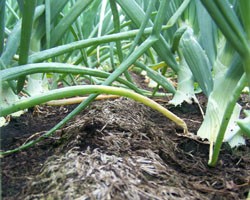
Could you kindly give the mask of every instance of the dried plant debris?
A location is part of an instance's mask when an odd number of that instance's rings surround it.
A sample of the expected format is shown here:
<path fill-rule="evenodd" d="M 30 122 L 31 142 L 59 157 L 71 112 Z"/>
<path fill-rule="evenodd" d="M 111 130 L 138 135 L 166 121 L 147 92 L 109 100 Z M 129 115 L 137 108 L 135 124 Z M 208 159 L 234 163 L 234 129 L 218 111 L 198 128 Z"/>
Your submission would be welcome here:
<path fill-rule="evenodd" d="M 28 188 L 26 200 L 37 198 L 42 199 L 77 199 L 81 200 L 94 199 L 164 199 L 195 199 L 193 194 L 194 192 L 184 188 L 174 186 L 174 179 L 173 174 L 167 173 L 166 166 L 159 156 L 150 150 L 142 152 L 140 156 L 136 155 L 129 157 L 120 157 L 113 155 L 109 155 L 100 152 L 97 148 L 92 151 L 88 149 L 84 152 L 79 151 L 76 147 L 76 149 L 72 149 L 62 156 L 52 156 L 45 164 L 40 174 L 34 178 Z M 166 185 L 165 177 L 169 177 L 169 184 Z"/>

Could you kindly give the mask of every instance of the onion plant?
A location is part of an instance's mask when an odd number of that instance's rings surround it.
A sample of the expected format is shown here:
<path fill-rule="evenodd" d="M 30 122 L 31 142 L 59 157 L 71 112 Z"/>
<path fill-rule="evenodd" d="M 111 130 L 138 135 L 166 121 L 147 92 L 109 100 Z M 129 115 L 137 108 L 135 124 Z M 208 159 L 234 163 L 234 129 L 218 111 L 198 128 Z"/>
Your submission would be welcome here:
<path fill-rule="evenodd" d="M 166 90 L 167 95 L 172 94 L 171 104 L 180 105 L 185 101 L 189 103 L 197 102 L 196 93 L 201 91 L 208 97 L 208 103 L 204 120 L 198 132 L 199 137 L 210 139 L 210 148 L 209 165 L 214 166 L 217 161 L 222 142 L 227 140 L 231 145 L 244 144 L 242 133 L 249 136 L 249 111 L 245 111 L 247 118 L 239 120 L 240 106 L 236 103 L 244 87 L 250 84 L 249 15 L 250 3 L 246 0 L 239 1 L 235 0 L 222 1 L 216 0 L 203 0 L 199 1 L 183 0 L 154 0 L 150 1 L 130 0 L 89 1 L 73 0 L 21 0 L 17 1 L 9 0 L 0 0 L 0 70 L 1 97 L 0 118 L 51 100 L 86 94 L 90 94 L 88 98 L 82 102 L 67 116 L 50 130 L 39 138 L 17 148 L 0 153 L 1 156 L 22 150 L 51 135 L 86 107 L 100 94 L 114 94 L 131 98 L 155 109 L 162 113 L 183 128 L 184 134 L 188 132 L 185 122 L 149 98 L 155 95 L 165 95 L 156 91 L 161 87 Z M 146 72 L 148 77 L 157 83 L 153 92 L 147 91 L 138 87 L 130 76 L 129 70 L 137 70 Z M 169 80 L 169 71 L 177 77 L 177 88 Z M 63 88 L 57 88 L 59 82 L 63 84 Z M 39 92 L 35 91 L 33 87 L 40 88 Z"/>
<path fill-rule="evenodd" d="M 90 1 L 81 6 L 78 0 L 56 26 L 50 31 L 44 30 L 51 27 L 48 22 L 44 22 L 44 16 L 40 15 L 41 19 L 39 19 L 44 27 L 43 29 L 35 30 L 33 37 L 40 38 L 40 40 L 32 40 L 32 34 L 23 36 L 28 40 L 40 43 L 41 51 L 32 53 L 28 58 L 28 62 L 37 64 L 22 65 L 20 62 L 11 64 L 7 66 L 2 58 L 2 65 L 1 82 L 3 83 L 12 81 L 15 86 L 17 94 L 23 88 L 22 79 L 27 75 L 42 72 L 46 74 L 50 72 L 55 72 L 55 69 L 60 70 L 56 72 L 76 74 L 80 74 L 90 77 L 92 81 L 95 80 L 87 75 L 91 75 L 94 77 L 105 77 L 106 79 L 99 80 L 104 85 L 110 85 L 115 81 L 122 83 L 130 88 L 142 93 L 141 90 L 134 86 L 130 79 L 126 80 L 120 78 L 120 75 L 124 73 L 128 75 L 128 68 L 140 57 L 158 40 L 164 19 L 163 14 L 168 2 L 161 1 L 157 15 L 155 17 L 155 22 L 151 29 L 145 30 L 145 25 L 131 35 L 126 32 L 123 37 L 128 38 L 133 37 L 138 31 L 140 35 L 145 35 L 145 40 L 137 47 L 136 51 L 131 51 L 124 61 L 121 57 L 123 53 L 121 49 L 121 43 L 122 35 L 118 35 L 117 39 L 111 34 L 109 40 L 100 37 L 81 40 L 78 46 L 71 40 L 72 35 L 68 33 L 67 43 L 60 45 L 61 41 L 58 39 L 66 32 L 69 27 L 74 29 L 75 24 L 75 20 L 87 7 L 91 5 Z M 63 90 L 57 89 L 37 95 L 29 94 L 31 97 L 1 107 L 1 116 L 5 116 L 20 110 L 54 99 L 87 93 L 93 93 L 73 111 L 58 124 L 44 135 L 37 139 L 16 149 L 0 153 L 4 155 L 18 151 L 34 144 L 44 138 L 47 137 L 86 107 L 101 93 L 122 95 L 120 96 L 126 96 L 141 102 L 161 112 L 174 121 L 184 129 L 184 133 L 187 133 L 187 127 L 184 121 L 158 104 L 144 96 L 138 94 L 125 89 L 111 87 L 98 86 L 94 86 L 75 88 L 72 86 L 67 87 Z M 93 48 L 99 44 L 116 41 L 117 51 L 120 63 L 119 67 L 114 69 L 113 73 L 106 73 L 101 70 L 94 70 L 90 63 L 92 59 L 90 55 Z M 77 67 L 66 64 L 63 66 L 59 63 L 52 63 L 53 60 L 66 62 L 69 59 L 73 59 L 79 55 L 71 51 L 85 47 L 85 51 L 80 53 L 82 61 L 90 67 L 88 68 Z M 44 4 L 39 6 L 44 6 L 45 18 L 47 12 L 52 12 L 53 6 L 58 5 L 57 1 L 51 1 L 50 5 Z M 52 39 L 55 32 L 60 36 L 49 42 L 52 48 L 46 49 L 49 45 L 43 45 L 43 37 Z M 113 7 L 113 19 L 119 21 L 116 2 L 110 2 Z M 114 27 L 108 32 L 119 32 L 121 24 L 114 21 Z M 153 10 L 156 1 L 152 1 L 148 6 L 149 10 Z M 21 27 L 23 31 L 25 22 L 23 16 Z M 41 63 L 36 62 L 49 61 L 47 66 Z M 70 56 L 66 56 L 61 60 L 63 53 L 66 53 Z M 17 44 L 20 39 L 18 36 L 15 41 Z M 77 9 L 77 12 L 70 12 L 72 9 Z M 45 37 L 45 34 L 50 34 L 50 36 Z M 21 32 L 21 42 L 22 38 L 23 32 Z M 148 12 L 149 19 L 151 12 Z M 75 28 L 72 34 L 77 31 Z M 24 2 L 24 7 L 28 5 Z M 32 18 L 28 19 L 32 22 Z M 145 33 L 149 33 L 148 37 Z M 31 44 L 29 50 L 31 46 L 37 44 Z M 13 81 L 19 79 L 18 82 Z M 2 97 L 2 101 L 6 100 Z M 79 64 L 79 57 L 77 61 Z M 6 46 L 8 46 L 8 40 Z M 25 54 L 27 55 L 27 50 Z M 47 59 L 52 59 L 51 61 Z"/>
<path fill-rule="evenodd" d="M 236 114 L 238 105 L 236 103 L 242 91 L 247 82 L 250 88 L 250 65 L 249 61 L 250 55 L 249 33 L 250 21 L 250 15 L 249 13 L 250 5 L 249 1 L 212 1 L 201 0 L 204 6 L 226 39 L 227 44 L 228 43 L 218 56 L 218 62 L 215 62 L 215 66 L 220 64 L 225 65 L 225 68 L 216 74 L 215 79 L 215 84 L 213 91 L 209 97 L 207 112 L 204 122 L 200 130 L 199 134 L 203 134 L 203 132 L 210 131 L 211 143 L 215 141 L 214 152 L 211 148 L 209 163 L 213 167 L 216 163 L 223 139 L 233 131 L 235 135 L 239 134 L 240 130 L 232 127 L 237 121 Z M 249 129 L 241 129 L 244 134 L 250 135 Z M 233 48 L 229 54 L 225 55 L 229 51 L 225 48 Z M 246 120 L 244 127 L 248 126 Z M 228 63 L 225 62 L 226 59 Z"/>

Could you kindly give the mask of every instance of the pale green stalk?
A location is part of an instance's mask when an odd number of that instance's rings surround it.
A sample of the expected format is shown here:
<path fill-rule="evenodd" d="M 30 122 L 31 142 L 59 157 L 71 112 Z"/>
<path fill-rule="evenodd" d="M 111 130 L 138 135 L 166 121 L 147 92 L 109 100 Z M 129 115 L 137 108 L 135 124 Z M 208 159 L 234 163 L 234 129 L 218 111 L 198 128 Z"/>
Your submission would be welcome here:
<path fill-rule="evenodd" d="M 49 91 L 43 94 L 36 95 L 26 99 L 21 100 L 13 104 L 11 107 L 1 108 L 0 117 L 5 116 L 18 111 L 22 110 L 53 100 L 81 95 L 96 93 L 99 94 L 109 94 L 122 96 L 127 97 L 144 104 L 160 112 L 168 118 L 175 122 L 178 125 L 183 128 L 185 134 L 187 131 L 187 127 L 185 122 L 174 114 L 159 104 L 152 100 L 144 96 L 127 89 L 108 86 L 88 85 L 83 86 L 72 86 L 54 90 Z"/>
<path fill-rule="evenodd" d="M 250 4 L 243 1 L 239 1 L 240 6 L 240 10 L 244 28 L 238 17 L 234 7 L 230 6 L 229 1 L 224 1 L 216 0 L 212 1 L 202 0 L 201 1 L 219 28 L 227 40 L 242 58 L 230 55 L 231 63 L 228 69 L 225 67 L 223 75 L 223 70 L 218 73 L 214 79 L 215 86 L 209 97 L 205 119 L 201 127 L 198 132 L 198 135 L 202 137 L 211 137 L 211 148 L 215 140 L 215 147 L 210 149 L 210 154 L 209 165 L 214 167 L 217 161 L 221 145 L 228 128 L 230 120 L 235 112 L 235 105 L 245 84 L 245 76 L 250 86 L 250 50 L 248 36 L 246 38 L 246 31 L 248 35 L 249 21 L 249 12 Z M 246 75 L 242 76 L 243 70 L 244 70 Z M 242 8 L 246 6 L 247 8 Z"/>
<path fill-rule="evenodd" d="M 221 125 L 220 127 L 216 138 L 214 147 L 213 152 L 210 153 L 210 158 L 208 164 L 208 165 L 213 167 L 216 165 L 221 147 L 225 134 L 230 118 L 231 117 L 234 110 L 235 105 L 242 91 L 245 86 L 246 80 L 246 78 L 245 73 L 241 78 L 237 84 L 238 85 L 234 88 L 236 89 L 232 91 L 231 96 L 227 102 L 227 105 L 225 109 L 225 112 L 221 121 Z"/>
<path fill-rule="evenodd" d="M 108 78 L 110 75 L 110 73 L 94 69 L 67 64 L 59 63 L 39 63 L 35 64 L 29 64 L 25 65 L 2 70 L 0 74 L 0 78 L 1 82 L 6 81 L 10 81 L 14 79 L 16 79 L 20 76 L 24 76 L 37 73 L 60 73 L 73 74 L 78 75 L 76 74 L 93 76 L 103 78 Z M 141 90 L 131 83 L 119 77 L 115 80 L 117 81 L 131 89 L 141 94 L 142 94 Z"/>

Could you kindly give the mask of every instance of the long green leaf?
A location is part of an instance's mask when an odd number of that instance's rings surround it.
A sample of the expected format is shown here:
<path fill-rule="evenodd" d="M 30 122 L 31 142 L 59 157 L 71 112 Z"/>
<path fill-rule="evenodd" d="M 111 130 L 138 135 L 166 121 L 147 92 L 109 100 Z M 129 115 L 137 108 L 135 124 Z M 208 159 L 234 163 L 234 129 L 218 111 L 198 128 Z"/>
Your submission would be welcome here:
<path fill-rule="evenodd" d="M 69 1 L 67 0 L 59 0 L 61 1 L 55 0 L 50 0 L 50 7 L 52 11 L 51 14 L 51 22 L 54 22 L 55 21 L 57 16 L 58 16 L 61 11 L 62 13 L 62 11 L 65 6 Z"/>
<path fill-rule="evenodd" d="M 243 58 L 247 51 L 247 43 L 245 39 L 244 38 L 244 32 L 239 20 L 238 20 L 234 11 L 230 6 L 227 1 L 220 1 L 216 0 L 212 1 L 208 0 L 201 0 L 201 1 L 217 25 L 228 40 L 232 45 L 239 53 L 241 56 L 242 54 Z"/>
<path fill-rule="evenodd" d="M 17 0 L 19 7 L 20 11 L 23 12 L 24 8 L 24 0 Z"/>
<path fill-rule="evenodd" d="M 235 106 L 235 103 L 239 97 L 239 92 L 235 93 L 233 92 L 239 90 L 237 89 L 243 86 L 238 84 L 244 72 L 243 70 L 242 63 L 238 55 L 235 54 L 229 68 L 225 68 L 224 74 L 223 72 L 218 73 L 214 80 L 214 88 L 209 97 L 207 106 L 206 113 L 204 120 L 197 134 L 199 136 L 202 138 L 208 138 L 212 145 L 218 136 L 219 131 L 220 132 L 220 136 L 213 154 L 212 148 L 210 154 L 210 160 L 209 162 L 212 167 L 216 163 L 220 144 L 224 137 L 222 137 L 229 133 L 225 132 L 227 127 L 227 122 L 224 121 L 230 121 L 232 110 Z M 211 162 L 211 157 L 213 158 Z"/>
<path fill-rule="evenodd" d="M 244 29 L 247 35 L 248 40 L 250 40 L 250 11 L 249 13 L 250 7 L 250 1 L 246 0 L 242 0 L 238 1 L 238 2 L 240 10 L 241 19 L 243 23 Z"/>
<path fill-rule="evenodd" d="M 4 51 L 0 58 L 0 69 L 4 69 L 9 67 L 10 64 L 13 59 L 14 54 L 15 55 L 20 44 L 21 26 L 21 21 L 18 21 L 14 27 L 12 31 L 7 40 Z M 38 6 L 35 11 L 35 15 L 34 19 L 36 20 L 44 11 L 44 7 L 42 6 Z"/>
<path fill-rule="evenodd" d="M 29 64 L 25 65 L 2 70 L 0 74 L 0 78 L 1 82 L 6 81 L 8 81 L 16 79 L 21 76 L 24 76 L 37 73 L 57 73 L 76 74 L 86 75 L 104 78 L 108 78 L 110 75 L 110 73 L 101 71 L 99 70 L 82 67 L 76 66 L 70 64 L 56 63 L 38 63 L 36 64 Z M 119 77 L 115 80 L 125 85 L 129 88 L 139 93 L 143 93 L 136 86 L 129 82 Z"/>
<path fill-rule="evenodd" d="M 174 12 L 172 13 L 167 13 L 169 16 L 170 14 L 169 19 L 167 23 L 167 26 L 171 27 L 175 25 L 176 25 L 177 20 L 178 20 L 183 13 L 187 8 L 191 0 L 184 0 L 182 3 L 175 0 L 176 1 L 172 1 L 170 5 L 171 7 L 170 11 Z"/>
<path fill-rule="evenodd" d="M 150 1 L 149 5 L 148 6 L 147 10 L 145 14 L 145 17 L 139 29 L 139 31 L 134 40 L 133 41 L 132 46 L 130 47 L 128 55 L 130 55 L 135 49 L 139 42 L 142 37 L 146 27 L 147 27 L 148 22 L 150 19 L 151 14 L 153 9 L 153 7 L 155 3 L 155 1 Z"/>
<path fill-rule="evenodd" d="M 127 89 L 108 86 L 88 85 L 83 86 L 74 86 L 53 90 L 52 90 L 44 94 L 37 95 L 29 98 L 21 100 L 13 104 L 12 106 L 4 108 L 1 107 L 1 112 L 0 116 L 5 116 L 14 112 L 22 110 L 53 100 L 70 97 L 83 94 L 100 93 L 118 95 L 130 98 L 140 102 L 160 112 L 175 122 L 184 129 L 184 132 L 187 133 L 187 127 L 185 122 L 162 106 L 154 101 L 144 96 Z"/>
<path fill-rule="evenodd" d="M 74 22 L 79 15 L 87 8 L 92 1 L 91 0 L 87 0 L 85 1 L 77 1 L 77 2 L 71 9 L 67 14 L 52 31 L 51 34 L 51 46 L 55 46 L 69 28 Z"/>
<path fill-rule="evenodd" d="M 250 47 L 249 43 L 250 39 L 250 11 L 249 13 L 250 7 L 250 1 L 242 0 L 238 2 L 239 3 L 241 19 L 243 23 L 245 32 L 246 32 L 246 36 L 248 43 L 248 52 L 246 52 L 246 55 L 244 59 L 244 67 L 246 74 L 248 82 L 249 89 L 250 87 Z"/>
<path fill-rule="evenodd" d="M 36 4 L 36 0 L 24 0 L 24 6 L 22 22 L 21 33 L 20 49 L 19 60 L 19 65 L 22 65 L 27 63 L 29 54 L 30 44 L 31 39 L 33 22 Z M 19 93 L 23 88 L 25 80 L 25 77 L 21 77 L 18 79 L 17 88 L 17 93 Z"/>
<path fill-rule="evenodd" d="M 51 21 L 51 11 L 50 2 L 49 0 L 45 0 L 45 19 L 46 35 L 46 47 L 47 49 L 50 48 L 50 37 Z"/>
<path fill-rule="evenodd" d="M 0 0 L 0 57 L 3 51 L 4 45 L 4 39 L 5 23 L 5 0 Z"/>
<path fill-rule="evenodd" d="M 130 17 L 133 22 L 134 23 L 135 23 L 137 27 L 140 27 L 141 23 L 142 23 L 145 16 L 145 13 L 135 1 L 131 1 L 117 0 L 117 1 L 128 17 Z M 163 60 L 167 63 L 168 66 L 172 68 L 176 71 L 178 71 L 178 65 L 171 51 L 170 46 L 165 39 L 161 36 L 160 35 L 159 41 L 156 42 L 153 46 L 154 49 L 161 58 Z M 152 21 L 150 20 L 148 24 L 148 25 L 152 25 Z"/>
<path fill-rule="evenodd" d="M 169 92 L 175 94 L 176 92 L 176 90 L 172 84 L 170 84 L 166 77 L 160 74 L 155 71 L 144 65 L 140 62 L 137 61 L 135 64 L 138 68 L 139 67 L 147 72 L 147 75 L 148 77 L 156 82 Z"/>
<path fill-rule="evenodd" d="M 110 5 L 113 17 L 114 32 L 117 33 L 121 31 L 120 23 L 120 19 L 117 6 L 115 0 L 110 0 Z M 122 63 L 124 58 L 122 49 L 122 45 L 120 40 L 119 40 L 115 42 L 116 44 L 117 53 L 118 57 L 120 63 Z M 132 80 L 127 70 L 124 73 L 128 81 L 132 82 Z"/>
<path fill-rule="evenodd" d="M 80 19 L 82 24 L 83 36 L 84 39 L 95 37 L 98 29 L 99 25 L 98 21 L 95 19 L 98 19 L 100 14 L 99 11 L 99 10 L 102 0 L 95 0 L 90 4 L 88 9 L 87 9 L 81 14 Z M 106 12 L 105 18 L 107 17 L 107 13 Z M 93 20 L 88 20 L 91 19 Z"/>
<path fill-rule="evenodd" d="M 123 32 L 115 34 L 107 35 L 97 38 L 92 38 L 75 42 L 73 42 L 69 44 L 63 45 L 39 52 L 30 55 L 29 60 L 30 63 L 37 62 L 41 62 L 50 58 L 52 58 L 56 56 L 61 55 L 65 53 L 79 49 L 97 45 L 100 44 L 107 43 L 119 40 L 123 40 L 135 37 L 138 34 L 139 30 L 133 30 L 131 31 Z M 150 34 L 152 32 L 152 28 L 146 28 L 144 34 L 146 35 Z"/>
<path fill-rule="evenodd" d="M 20 41 L 21 29 L 21 21 L 19 21 L 15 26 L 12 31 L 8 38 L 7 42 L 6 43 L 4 51 L 1 56 L 0 59 L 0 69 L 4 69 L 8 67 L 12 60 L 12 59 L 16 52 L 19 46 Z"/>
<path fill-rule="evenodd" d="M 215 24 L 209 14 L 201 3 L 200 1 L 196 1 L 196 4 L 197 16 L 200 32 L 199 36 L 199 40 L 207 55 L 209 59 L 211 66 L 212 67 L 216 58 L 217 52 L 217 31 L 215 25 Z"/>
<path fill-rule="evenodd" d="M 192 31 L 189 27 L 183 35 L 180 42 L 180 50 L 182 53 L 195 79 L 199 84 L 204 93 L 208 96 L 210 96 L 209 95 L 213 89 L 213 80 L 211 71 L 211 67 L 210 63 L 206 54 L 197 41 L 194 36 Z"/>
<path fill-rule="evenodd" d="M 238 99 L 242 91 L 245 86 L 246 80 L 246 78 L 245 73 L 238 82 L 235 87 L 231 95 L 232 95 L 228 102 L 227 103 L 223 117 L 221 121 L 221 125 L 218 131 L 218 134 L 215 141 L 214 149 L 210 158 L 208 163 L 209 165 L 214 167 L 216 165 L 221 147 L 227 130 L 230 119 L 235 109 L 235 106 Z"/>

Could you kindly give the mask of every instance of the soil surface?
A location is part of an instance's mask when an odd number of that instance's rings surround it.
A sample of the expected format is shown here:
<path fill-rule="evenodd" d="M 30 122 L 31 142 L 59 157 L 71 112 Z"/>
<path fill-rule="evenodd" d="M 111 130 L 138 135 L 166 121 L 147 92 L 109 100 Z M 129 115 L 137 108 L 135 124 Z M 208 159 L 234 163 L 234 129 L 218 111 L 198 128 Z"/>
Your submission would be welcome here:
<path fill-rule="evenodd" d="M 205 142 L 182 135 L 182 130 L 169 120 L 159 113 L 143 105 L 124 98 L 95 102 L 52 136 L 24 151 L 7 156 L 1 159 L 2 177 L 2 197 L 7 200 L 26 199 L 113 199 L 118 200 L 129 199 L 133 200 L 142 199 L 199 199 L 203 200 L 208 199 L 246 199 L 250 186 L 250 141 L 247 139 L 247 145 L 231 150 L 226 144 L 221 151 L 219 162 L 215 168 L 207 167 L 209 145 Z M 1 150 L 12 149 L 41 135 L 51 128 L 75 107 L 69 106 L 53 107 L 45 106 L 28 112 L 20 117 L 12 120 L 8 126 L 1 128 Z M 185 104 L 180 107 L 170 107 L 161 99 L 161 104 L 167 107 L 173 112 L 186 121 L 190 132 L 196 133 L 202 120 L 200 110 L 196 104 L 191 105 Z M 203 107 L 206 101 L 203 97 L 199 97 Z"/>

